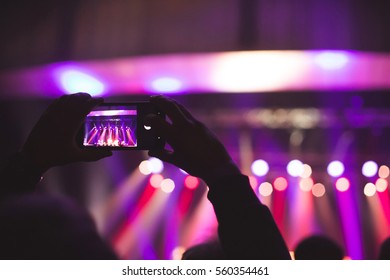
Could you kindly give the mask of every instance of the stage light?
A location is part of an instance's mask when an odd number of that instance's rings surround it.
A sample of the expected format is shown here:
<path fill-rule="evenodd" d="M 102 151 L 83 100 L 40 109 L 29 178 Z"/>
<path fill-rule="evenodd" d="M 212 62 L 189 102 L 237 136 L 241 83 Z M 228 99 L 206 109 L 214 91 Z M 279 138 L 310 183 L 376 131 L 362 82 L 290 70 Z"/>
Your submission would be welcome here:
<path fill-rule="evenodd" d="M 320 183 L 317 183 L 313 185 L 312 190 L 312 194 L 316 197 L 320 197 L 324 196 L 324 195 L 326 192 L 325 186 L 324 185 Z"/>
<path fill-rule="evenodd" d="M 199 179 L 196 177 L 194 177 L 189 175 L 185 177 L 184 183 L 185 187 L 192 190 L 192 189 L 196 189 L 198 187 L 199 183 Z"/>
<path fill-rule="evenodd" d="M 378 178 L 376 181 L 375 186 L 376 186 L 376 190 L 379 192 L 383 192 L 387 190 L 388 186 L 388 184 L 387 180 L 382 178 Z"/>
<path fill-rule="evenodd" d="M 314 184 L 313 179 L 311 178 L 302 178 L 299 183 L 299 186 L 301 190 L 306 192 L 311 191 Z"/>
<path fill-rule="evenodd" d="M 309 178 L 312 174 L 312 170 L 311 166 L 307 164 L 303 164 L 303 171 L 301 175 L 299 176 L 302 178 Z"/>
<path fill-rule="evenodd" d="M 66 93 L 71 94 L 79 92 L 84 92 L 88 93 L 93 96 L 101 95 L 105 90 L 104 84 L 94 77 L 88 74 L 75 70 L 65 70 L 63 71 L 59 70 L 59 82 L 60 86 Z"/>
<path fill-rule="evenodd" d="M 164 179 L 164 177 L 160 174 L 154 174 L 150 177 L 149 181 L 151 186 L 155 188 L 160 188 L 161 186 L 161 184 Z"/>
<path fill-rule="evenodd" d="M 259 194 L 265 197 L 271 195 L 273 191 L 273 189 L 272 185 L 268 182 L 262 182 L 264 183 L 260 184 L 259 189 Z"/>
<path fill-rule="evenodd" d="M 148 160 L 145 160 L 141 162 L 139 166 L 139 171 L 144 175 L 148 175 L 152 173 L 150 163 Z"/>
<path fill-rule="evenodd" d="M 162 172 L 164 168 L 164 164 L 163 163 L 160 159 L 152 157 L 153 158 L 149 158 L 151 173 L 157 174 L 155 173 L 160 173 Z"/>
<path fill-rule="evenodd" d="M 261 159 L 254 161 L 251 166 L 252 173 L 258 176 L 264 176 L 268 173 L 269 169 L 269 166 L 267 162 Z"/>
<path fill-rule="evenodd" d="M 378 170 L 378 166 L 376 162 L 372 161 L 368 161 L 364 163 L 362 167 L 362 174 L 367 177 L 372 177 L 376 175 Z"/>
<path fill-rule="evenodd" d="M 367 183 L 364 188 L 364 194 L 369 197 L 371 197 L 375 195 L 376 191 L 376 186 L 372 183 Z"/>
<path fill-rule="evenodd" d="M 317 65 L 324 69 L 329 70 L 335 70 L 340 69 L 346 66 L 349 61 L 349 57 L 348 56 L 345 52 L 335 51 L 323 51 L 315 56 L 314 61 Z"/>
<path fill-rule="evenodd" d="M 300 176 L 303 172 L 304 170 L 303 163 L 300 161 L 296 159 L 291 161 L 290 161 L 287 166 L 287 171 L 290 176 L 296 177 Z"/>
<path fill-rule="evenodd" d="M 173 192 L 174 188 L 175 188 L 175 184 L 173 180 L 168 178 L 167 178 L 163 180 L 162 179 L 161 186 L 161 190 L 166 193 L 170 193 Z"/>
<path fill-rule="evenodd" d="M 252 176 L 248 176 L 250 185 L 251 185 L 252 189 L 256 190 L 254 189 L 256 189 L 258 185 L 258 181 L 257 181 L 256 177 Z"/>
<path fill-rule="evenodd" d="M 378 175 L 379 177 L 384 179 L 388 177 L 389 177 L 390 173 L 390 171 L 389 167 L 385 166 L 387 165 L 383 165 L 381 166 L 380 167 L 378 173 Z"/>
<path fill-rule="evenodd" d="M 350 186 L 350 183 L 348 179 L 343 177 L 342 177 L 338 179 L 337 180 L 335 184 L 336 185 L 336 189 L 341 192 L 344 192 L 348 190 Z"/>
<path fill-rule="evenodd" d="M 174 93 L 178 92 L 182 90 L 183 86 L 182 82 L 179 79 L 171 77 L 161 77 L 156 79 L 151 82 L 151 87 L 152 91 L 162 93 Z"/>
<path fill-rule="evenodd" d="M 274 181 L 273 185 L 276 190 L 281 191 L 285 191 L 288 186 L 288 181 L 283 177 L 277 177 Z"/>
<path fill-rule="evenodd" d="M 345 168 L 343 163 L 337 160 L 336 160 L 329 163 L 327 169 L 328 174 L 333 177 L 337 177 L 341 176 L 344 172 Z"/>

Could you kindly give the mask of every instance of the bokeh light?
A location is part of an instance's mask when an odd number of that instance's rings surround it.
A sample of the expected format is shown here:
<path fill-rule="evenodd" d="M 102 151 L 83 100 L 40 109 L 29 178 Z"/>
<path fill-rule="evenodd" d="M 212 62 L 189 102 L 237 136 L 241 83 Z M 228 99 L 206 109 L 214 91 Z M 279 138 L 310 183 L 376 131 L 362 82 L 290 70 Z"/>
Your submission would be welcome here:
<path fill-rule="evenodd" d="M 303 171 L 301 175 L 299 176 L 302 178 L 309 178 L 312 174 L 312 170 L 311 166 L 307 164 L 303 164 Z"/>
<path fill-rule="evenodd" d="M 187 188 L 192 190 L 197 188 L 199 184 L 199 179 L 196 177 L 194 177 L 189 175 L 187 176 L 186 177 L 184 181 L 184 186 Z"/>
<path fill-rule="evenodd" d="M 364 194 L 369 197 L 371 197 L 375 195 L 376 191 L 376 187 L 373 183 L 369 182 L 371 183 L 367 183 L 364 188 Z"/>
<path fill-rule="evenodd" d="M 279 191 L 282 191 L 286 190 L 288 186 L 288 182 L 286 178 L 282 177 L 277 177 L 274 181 L 273 185 L 275 189 Z"/>
<path fill-rule="evenodd" d="M 344 173 L 345 167 L 344 169 L 344 164 L 340 161 L 337 160 L 330 162 L 327 167 L 327 171 L 330 176 L 335 177 L 339 177 Z"/>
<path fill-rule="evenodd" d="M 185 248 L 181 246 L 177 246 L 179 247 L 174 248 L 171 255 L 172 260 L 181 260 L 184 252 L 185 252 Z"/>
<path fill-rule="evenodd" d="M 267 162 L 261 159 L 258 159 L 253 162 L 251 166 L 252 173 L 258 176 L 263 176 L 267 174 L 269 170 L 269 166 Z"/>
<path fill-rule="evenodd" d="M 348 179 L 344 177 L 342 177 L 338 179 L 337 180 L 335 184 L 337 190 L 341 192 L 344 192 L 348 190 L 350 186 L 350 183 Z"/>
<path fill-rule="evenodd" d="M 390 173 L 390 170 L 388 166 L 384 165 L 380 166 L 380 167 L 378 171 L 378 176 L 381 178 L 385 178 L 389 177 Z"/>
<path fill-rule="evenodd" d="M 152 170 L 151 172 L 151 165 L 149 161 L 147 160 L 145 160 L 141 162 L 139 166 L 139 170 L 143 175 L 147 175 L 151 174 Z"/>
<path fill-rule="evenodd" d="M 152 157 L 153 158 L 149 158 L 150 166 L 151 173 L 157 174 L 155 173 L 160 173 L 162 172 L 164 168 L 164 164 L 163 163 L 160 159 Z"/>
<path fill-rule="evenodd" d="M 313 185 L 312 190 L 312 194 L 316 197 L 321 197 L 325 195 L 326 191 L 325 187 L 324 185 L 320 183 L 317 183 Z"/>
<path fill-rule="evenodd" d="M 163 179 L 161 183 L 161 190 L 166 193 L 172 193 L 175 188 L 175 184 L 173 180 L 169 178 L 165 178 L 167 179 Z"/>
<path fill-rule="evenodd" d="M 265 197 L 271 195 L 273 191 L 273 187 L 272 187 L 271 183 L 267 182 L 264 182 L 260 184 L 259 189 L 259 194 Z"/>
<path fill-rule="evenodd" d="M 161 184 L 164 179 L 164 177 L 160 174 L 154 174 L 150 177 L 149 181 L 151 186 L 155 188 L 160 188 L 161 186 Z"/>
<path fill-rule="evenodd" d="M 313 179 L 311 178 L 302 178 L 299 183 L 299 186 L 301 190 L 306 192 L 311 191 L 314 184 Z"/>
<path fill-rule="evenodd" d="M 388 182 L 387 180 L 382 178 L 378 178 L 376 181 L 375 186 L 376 186 L 376 190 L 379 192 L 383 192 L 387 190 L 388 186 Z"/>
<path fill-rule="evenodd" d="M 303 174 L 304 170 L 303 163 L 299 160 L 295 159 L 295 160 L 290 161 L 287 166 L 287 171 L 290 176 L 297 177 Z"/>
<path fill-rule="evenodd" d="M 376 175 L 378 170 L 378 166 L 376 162 L 372 161 L 368 161 L 364 163 L 362 167 L 362 174 L 367 177 L 372 177 Z"/>

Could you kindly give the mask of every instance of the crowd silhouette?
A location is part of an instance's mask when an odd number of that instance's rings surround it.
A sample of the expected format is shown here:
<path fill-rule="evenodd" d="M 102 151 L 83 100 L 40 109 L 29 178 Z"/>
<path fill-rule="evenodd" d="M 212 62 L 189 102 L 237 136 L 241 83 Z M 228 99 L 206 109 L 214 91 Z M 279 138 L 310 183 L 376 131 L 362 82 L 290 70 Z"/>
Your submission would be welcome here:
<path fill-rule="evenodd" d="M 88 113 L 104 101 L 100 98 L 94 98 L 84 92 L 65 96 L 56 100 L 48 107 L 32 130 L 21 150 L 10 157 L 0 171 L 1 186 L 0 191 L 0 259 L 118 259 L 117 255 L 98 233 L 93 220 L 86 209 L 76 204 L 71 198 L 57 197 L 37 189 L 37 185 L 46 171 L 53 167 L 81 161 L 95 161 L 111 156 L 112 152 L 106 149 L 83 149 L 76 144 L 76 136 Z M 205 181 L 209 187 L 208 198 L 212 204 L 218 221 L 218 238 L 190 248 L 183 254 L 183 259 L 254 259 L 287 260 L 291 259 L 289 251 L 269 209 L 260 201 L 250 185 L 248 177 L 242 174 L 240 170 L 218 138 L 202 123 L 197 120 L 185 107 L 174 100 L 161 96 L 152 96 L 149 101 L 167 115 L 167 120 L 151 114 L 144 120 L 156 133 L 166 139 L 170 149 L 149 150 L 149 155 L 170 163 Z M 304 241 L 295 250 L 296 259 L 341 259 L 344 255 L 343 249 L 324 237 L 317 236 Z M 389 258 L 389 242 L 386 241 L 379 258 Z"/>

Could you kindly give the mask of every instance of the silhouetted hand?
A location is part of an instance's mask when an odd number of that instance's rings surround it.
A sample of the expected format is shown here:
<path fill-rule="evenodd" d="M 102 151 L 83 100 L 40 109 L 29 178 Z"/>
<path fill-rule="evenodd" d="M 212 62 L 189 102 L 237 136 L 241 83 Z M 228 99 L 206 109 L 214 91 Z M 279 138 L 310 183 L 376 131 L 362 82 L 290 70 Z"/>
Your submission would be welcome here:
<path fill-rule="evenodd" d="M 222 144 L 212 132 L 202 123 L 194 118 L 186 108 L 174 100 L 161 96 L 154 96 L 149 100 L 168 116 L 171 122 L 169 122 L 157 116 L 148 116 L 146 120 L 158 134 L 165 138 L 168 144 L 171 146 L 172 150 L 159 150 L 149 151 L 149 155 L 156 157 L 164 161 L 171 163 L 193 175 L 201 178 L 207 182 L 214 180 L 221 176 L 232 174 L 240 174 L 239 170 Z"/>
<path fill-rule="evenodd" d="M 51 167 L 82 161 L 95 161 L 105 157 L 111 156 L 112 152 L 108 150 L 93 150 L 83 149 L 78 146 L 76 142 L 76 136 L 84 121 L 87 114 L 95 107 L 104 101 L 100 98 L 92 98 L 88 93 L 77 93 L 63 96 L 52 103 L 43 114 L 31 132 L 21 152 L 25 156 L 43 173 Z"/>

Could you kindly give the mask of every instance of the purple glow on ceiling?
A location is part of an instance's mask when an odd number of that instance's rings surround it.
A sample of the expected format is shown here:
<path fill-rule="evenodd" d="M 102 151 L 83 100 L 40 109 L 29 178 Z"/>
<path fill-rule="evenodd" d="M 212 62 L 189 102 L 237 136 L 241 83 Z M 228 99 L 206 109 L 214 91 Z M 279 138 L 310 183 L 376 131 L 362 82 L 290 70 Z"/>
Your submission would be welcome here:
<path fill-rule="evenodd" d="M 161 78 L 154 79 L 150 84 L 148 88 L 153 92 L 162 93 L 175 93 L 179 92 L 183 90 L 183 84 L 179 79 L 172 77 L 159 77 Z"/>
<path fill-rule="evenodd" d="M 302 90 L 353 90 L 376 89 L 390 89 L 390 80 L 387 75 L 390 71 L 390 54 L 384 53 L 355 52 L 349 51 L 238 51 L 231 52 L 165 55 L 90 61 L 57 63 L 39 67 L 23 69 L 1 73 L 0 78 L 3 88 L 3 94 L 11 96 L 56 96 L 66 93 L 73 93 L 83 91 L 95 95 L 170 93 L 188 92 L 189 93 L 252 92 Z"/>
<path fill-rule="evenodd" d="M 105 85 L 100 81 L 96 78 L 91 75 L 81 71 L 69 68 L 65 70 L 60 70 L 57 74 L 57 81 L 61 89 L 66 93 L 70 94 L 80 92 L 85 92 L 90 94 L 94 96 L 102 95 L 105 91 Z"/>
<path fill-rule="evenodd" d="M 334 70 L 341 69 L 347 65 L 350 59 L 350 58 L 347 52 L 343 51 L 324 51 L 315 55 L 314 60 L 317 65 L 324 69 L 329 70 Z"/>

